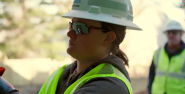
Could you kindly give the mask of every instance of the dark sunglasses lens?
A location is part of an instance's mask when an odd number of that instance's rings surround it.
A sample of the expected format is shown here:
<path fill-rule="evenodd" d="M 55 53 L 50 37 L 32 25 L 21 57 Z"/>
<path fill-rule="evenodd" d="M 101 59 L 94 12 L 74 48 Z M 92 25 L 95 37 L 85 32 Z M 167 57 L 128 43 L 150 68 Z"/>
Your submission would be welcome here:
<path fill-rule="evenodd" d="M 88 34 L 88 32 L 89 34 L 88 29 L 85 24 L 81 23 L 73 23 L 73 26 L 72 27 L 76 34 Z"/>
<path fill-rule="evenodd" d="M 168 34 L 173 33 L 171 34 L 175 35 L 178 33 L 176 31 L 169 31 Z"/>
<path fill-rule="evenodd" d="M 176 35 L 178 33 L 176 32 L 172 32 L 172 34 Z"/>

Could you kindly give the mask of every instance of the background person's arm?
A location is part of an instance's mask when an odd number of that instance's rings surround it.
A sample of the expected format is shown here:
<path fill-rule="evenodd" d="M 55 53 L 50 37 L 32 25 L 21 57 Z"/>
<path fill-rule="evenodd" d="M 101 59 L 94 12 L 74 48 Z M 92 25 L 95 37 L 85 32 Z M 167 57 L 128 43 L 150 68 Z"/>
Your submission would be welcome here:
<path fill-rule="evenodd" d="M 148 85 L 148 93 L 151 94 L 151 90 L 152 86 L 155 76 L 155 66 L 153 61 L 152 61 L 149 71 L 149 75 L 148 80 L 149 78 Z"/>

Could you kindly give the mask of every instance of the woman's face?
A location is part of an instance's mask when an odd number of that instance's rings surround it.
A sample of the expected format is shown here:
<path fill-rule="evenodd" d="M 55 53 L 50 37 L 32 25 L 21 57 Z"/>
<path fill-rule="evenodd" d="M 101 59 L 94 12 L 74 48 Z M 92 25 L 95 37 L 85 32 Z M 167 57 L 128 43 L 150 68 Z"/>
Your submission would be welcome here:
<path fill-rule="evenodd" d="M 73 57 L 74 58 L 78 60 L 91 60 L 97 58 L 103 54 L 107 52 L 104 51 L 106 51 L 105 47 L 107 46 L 106 41 L 107 33 L 103 33 L 101 30 L 92 28 L 88 28 L 89 32 L 88 34 L 76 34 L 73 29 L 69 30 L 69 33 L 68 31 L 67 35 L 70 39 L 69 40 L 69 47 L 67 49 L 67 53 Z M 101 23 L 97 21 L 87 20 L 83 19 L 73 18 L 72 21 L 72 23 L 83 23 L 87 25 L 88 26 L 92 26 L 101 28 Z"/>

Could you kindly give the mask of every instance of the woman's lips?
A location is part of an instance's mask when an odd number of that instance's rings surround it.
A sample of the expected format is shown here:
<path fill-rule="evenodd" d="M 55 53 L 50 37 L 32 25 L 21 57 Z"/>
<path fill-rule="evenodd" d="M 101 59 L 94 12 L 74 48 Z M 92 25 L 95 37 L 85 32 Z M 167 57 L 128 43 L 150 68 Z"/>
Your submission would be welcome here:
<path fill-rule="evenodd" d="M 76 45 L 72 42 L 71 41 L 70 39 L 69 44 L 70 45 L 74 46 Z"/>

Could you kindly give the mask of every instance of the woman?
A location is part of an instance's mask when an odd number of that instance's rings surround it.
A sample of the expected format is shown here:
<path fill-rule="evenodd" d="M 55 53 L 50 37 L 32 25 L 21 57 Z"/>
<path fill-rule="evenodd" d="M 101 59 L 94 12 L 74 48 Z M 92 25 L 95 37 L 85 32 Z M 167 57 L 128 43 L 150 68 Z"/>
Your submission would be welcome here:
<path fill-rule="evenodd" d="M 70 39 L 69 42 L 69 46 L 67 50 L 67 53 L 77 60 L 70 65 L 66 65 L 55 71 L 47 80 L 37 94 L 133 94 L 130 83 L 130 79 L 124 65 L 128 65 L 128 58 L 119 48 L 120 43 L 122 42 L 125 36 L 126 32 L 126 27 L 130 29 L 142 30 L 131 21 L 133 20 L 132 13 L 132 8 L 130 0 L 74 0 L 72 10 L 62 16 L 67 18 L 71 18 L 71 22 L 69 22 L 70 27 L 67 35 Z"/>

